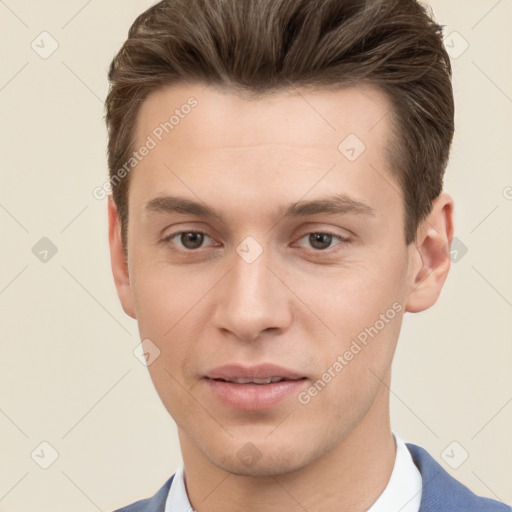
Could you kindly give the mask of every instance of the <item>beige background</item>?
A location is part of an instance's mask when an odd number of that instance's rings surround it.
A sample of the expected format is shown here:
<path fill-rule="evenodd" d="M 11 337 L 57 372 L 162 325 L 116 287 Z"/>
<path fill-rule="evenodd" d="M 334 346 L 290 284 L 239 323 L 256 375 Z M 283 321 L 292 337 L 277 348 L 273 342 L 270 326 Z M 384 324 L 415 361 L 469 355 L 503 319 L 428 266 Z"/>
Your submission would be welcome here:
<path fill-rule="evenodd" d="M 108 511 L 154 493 L 181 463 L 175 424 L 164 410 L 143 365 L 131 353 L 139 341 L 135 322 L 124 315 L 115 293 L 108 258 L 105 200 L 95 200 L 91 190 L 105 181 L 106 171 L 103 101 L 107 88 L 106 74 L 109 62 L 123 41 L 133 19 L 151 3 L 143 0 L 82 0 L 54 1 L 0 0 L 0 51 L 1 159 L 0 220 L 3 248 L 0 269 L 0 301 L 2 328 L 2 355 L 0 365 L 0 511 L 20 512 Z M 468 253 L 459 253 L 439 302 L 431 310 L 406 318 L 395 362 L 391 401 L 393 428 L 404 439 L 424 446 L 451 474 L 478 493 L 512 503 L 512 271 L 512 194 L 511 151 L 512 131 L 511 0 L 437 0 L 431 3 L 439 22 L 445 24 L 453 56 L 457 130 L 445 189 L 456 199 L 456 233 Z M 51 240 L 58 252 L 42 263 L 31 250 L 43 236 Z M 31 41 L 40 53 L 51 49 L 52 40 L 39 34 L 46 30 L 60 46 L 45 60 L 31 46 Z M 441 455 L 448 446 L 448 462 L 459 461 L 467 450 L 469 457 L 458 469 L 452 469 Z M 50 462 L 51 450 L 43 440 L 59 453 L 56 461 L 45 470 L 38 464 Z"/>

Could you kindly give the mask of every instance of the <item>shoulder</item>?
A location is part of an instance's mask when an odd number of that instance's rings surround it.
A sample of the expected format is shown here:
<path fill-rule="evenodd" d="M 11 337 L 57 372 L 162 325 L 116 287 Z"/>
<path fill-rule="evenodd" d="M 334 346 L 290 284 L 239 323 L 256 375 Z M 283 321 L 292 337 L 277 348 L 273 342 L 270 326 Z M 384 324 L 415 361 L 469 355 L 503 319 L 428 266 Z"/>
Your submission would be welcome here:
<path fill-rule="evenodd" d="M 511 512 L 512 508 L 504 503 L 491 499 L 478 496 L 450 475 L 424 448 L 410 443 L 406 443 L 415 464 L 418 468 L 422 477 L 422 485 L 421 512 L 436 512 L 440 510 L 444 512 L 458 512 L 462 510 L 466 512 Z"/>
<path fill-rule="evenodd" d="M 156 493 L 153 497 L 140 500 L 115 511 L 113 512 L 164 512 L 165 508 L 165 504 L 174 475 L 172 475 Z"/>

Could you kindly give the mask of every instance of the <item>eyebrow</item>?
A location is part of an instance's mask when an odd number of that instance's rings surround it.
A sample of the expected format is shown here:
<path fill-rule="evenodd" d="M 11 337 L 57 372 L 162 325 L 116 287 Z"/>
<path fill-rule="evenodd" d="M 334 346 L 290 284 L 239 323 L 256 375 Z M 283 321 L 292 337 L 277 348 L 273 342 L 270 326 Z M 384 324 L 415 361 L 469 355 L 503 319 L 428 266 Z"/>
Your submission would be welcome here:
<path fill-rule="evenodd" d="M 288 218 L 301 217 L 318 214 L 339 215 L 351 214 L 372 216 L 376 216 L 376 211 L 368 205 L 360 201 L 354 199 L 345 194 L 339 194 L 313 200 L 306 201 L 302 200 L 285 207 L 280 208 L 274 212 L 275 218 Z M 178 196 L 160 196 L 150 200 L 145 204 L 144 211 L 147 214 L 160 213 L 171 214 L 169 213 L 186 214 L 206 218 L 218 218 L 221 222 L 226 223 L 222 214 L 217 210 L 201 202 Z"/>

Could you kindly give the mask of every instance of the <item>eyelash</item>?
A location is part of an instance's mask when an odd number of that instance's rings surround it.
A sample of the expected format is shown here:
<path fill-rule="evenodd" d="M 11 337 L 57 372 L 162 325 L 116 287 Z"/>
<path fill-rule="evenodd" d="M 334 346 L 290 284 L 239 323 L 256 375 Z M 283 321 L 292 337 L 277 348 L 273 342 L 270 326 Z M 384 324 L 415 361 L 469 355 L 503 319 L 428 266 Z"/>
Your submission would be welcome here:
<path fill-rule="evenodd" d="M 161 240 L 162 244 L 166 245 L 170 243 L 172 239 L 186 233 L 200 234 L 213 239 L 208 233 L 198 230 L 185 230 L 172 233 Z M 300 240 L 309 235 L 313 234 L 317 234 L 328 235 L 338 240 L 340 243 L 335 246 L 346 244 L 350 243 L 350 239 L 342 237 L 343 236 L 327 231 L 314 231 L 303 234 L 299 239 Z M 332 247 L 325 249 L 311 249 L 314 253 L 323 254 L 327 254 L 333 252 Z M 185 249 L 175 249 L 180 252 L 189 253 L 199 252 L 203 247 L 200 247 L 196 249 Z"/>

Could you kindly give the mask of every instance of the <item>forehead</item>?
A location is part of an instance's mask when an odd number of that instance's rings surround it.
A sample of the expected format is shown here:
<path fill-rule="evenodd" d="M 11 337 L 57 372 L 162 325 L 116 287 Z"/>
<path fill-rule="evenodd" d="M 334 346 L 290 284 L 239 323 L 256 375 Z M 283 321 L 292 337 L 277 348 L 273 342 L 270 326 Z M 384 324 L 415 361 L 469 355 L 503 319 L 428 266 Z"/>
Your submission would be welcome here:
<path fill-rule="evenodd" d="M 242 97 L 230 91 L 200 84 L 178 84 L 155 92 L 146 99 L 139 111 L 134 140 L 136 150 L 151 141 L 151 147 L 132 173 L 129 194 L 130 205 L 140 212 L 150 199 L 169 194 L 204 200 L 218 211 L 224 209 L 233 212 L 263 210 L 276 211 L 276 204 L 290 204 L 308 194 L 308 199 L 341 193 L 368 204 L 377 211 L 401 202 L 397 184 L 389 185 L 393 179 L 386 152 L 391 138 L 391 105 L 386 95 L 378 89 L 365 85 L 334 90 L 290 89 L 263 96 Z"/>
<path fill-rule="evenodd" d="M 138 114 L 134 141 L 141 144 L 146 136 L 156 131 L 155 137 L 175 140 L 176 145 L 186 139 L 187 145 L 201 150 L 221 146 L 225 147 L 234 146 L 243 147 L 260 144 L 289 144 L 305 147 L 315 146 L 337 150 L 339 142 L 348 134 L 356 134 L 366 145 L 381 142 L 390 135 L 391 104 L 385 93 L 376 87 L 362 83 L 356 86 L 329 90 L 306 88 L 285 89 L 261 95 L 240 95 L 231 90 L 202 84 L 178 84 L 160 89 L 149 95 L 142 105 Z M 188 106 L 193 102 L 195 107 Z"/>

